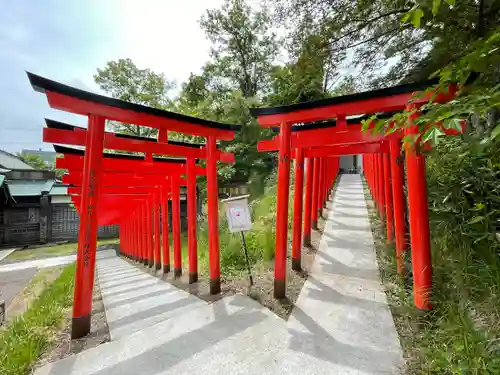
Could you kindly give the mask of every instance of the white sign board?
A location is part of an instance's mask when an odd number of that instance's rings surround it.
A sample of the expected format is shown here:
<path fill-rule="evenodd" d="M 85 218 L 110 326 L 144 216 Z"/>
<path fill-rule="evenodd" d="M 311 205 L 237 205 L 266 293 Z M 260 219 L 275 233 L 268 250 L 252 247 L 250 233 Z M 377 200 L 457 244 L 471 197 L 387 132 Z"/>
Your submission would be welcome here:
<path fill-rule="evenodd" d="M 251 222 L 250 212 L 248 204 L 248 199 L 249 195 L 243 195 L 245 196 L 233 197 L 222 200 L 224 204 L 226 215 L 228 221 L 229 231 L 232 233 L 238 232 L 249 231 L 251 228 L 252 223 Z"/>

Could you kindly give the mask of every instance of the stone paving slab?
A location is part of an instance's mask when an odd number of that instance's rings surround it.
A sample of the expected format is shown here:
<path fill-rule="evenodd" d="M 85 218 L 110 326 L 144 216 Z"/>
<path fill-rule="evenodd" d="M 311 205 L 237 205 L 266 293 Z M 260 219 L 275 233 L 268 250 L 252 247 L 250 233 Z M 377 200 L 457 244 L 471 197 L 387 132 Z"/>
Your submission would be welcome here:
<path fill-rule="evenodd" d="M 111 340 L 117 340 L 147 327 L 182 314 L 191 309 L 206 305 L 206 302 L 155 277 L 142 271 L 133 265 L 115 255 L 114 251 L 108 250 L 97 253 L 97 273 L 110 334 Z"/>

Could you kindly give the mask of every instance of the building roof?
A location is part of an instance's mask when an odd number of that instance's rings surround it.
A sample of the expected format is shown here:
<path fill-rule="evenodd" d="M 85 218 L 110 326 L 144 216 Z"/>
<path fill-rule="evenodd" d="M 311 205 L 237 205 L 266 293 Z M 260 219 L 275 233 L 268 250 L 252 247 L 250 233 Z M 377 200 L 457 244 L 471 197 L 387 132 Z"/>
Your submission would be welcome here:
<path fill-rule="evenodd" d="M 0 168 L 15 170 L 34 170 L 34 168 L 24 162 L 16 156 L 15 155 L 10 153 L 3 150 L 0 150 Z"/>
<path fill-rule="evenodd" d="M 12 197 L 33 196 L 40 196 L 44 193 L 50 192 L 54 183 L 54 180 L 9 180 L 6 184 L 10 194 Z"/>
<path fill-rule="evenodd" d="M 52 187 L 48 195 L 50 196 L 63 195 L 68 195 L 68 185 L 63 184 L 55 183 Z"/>

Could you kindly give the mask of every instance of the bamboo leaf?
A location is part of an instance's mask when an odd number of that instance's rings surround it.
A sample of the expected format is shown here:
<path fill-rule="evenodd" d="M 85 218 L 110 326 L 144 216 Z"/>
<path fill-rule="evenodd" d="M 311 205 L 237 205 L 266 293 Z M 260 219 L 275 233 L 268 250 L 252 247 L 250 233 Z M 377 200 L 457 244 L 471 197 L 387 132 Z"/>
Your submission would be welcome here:
<path fill-rule="evenodd" d="M 421 20 L 424 15 L 424 13 L 422 9 L 418 8 L 412 11 L 411 12 L 411 22 L 415 28 L 420 28 L 421 22 Z"/>
<path fill-rule="evenodd" d="M 491 135 L 491 139 L 496 139 L 499 135 L 500 137 L 500 124 L 499 124 L 492 130 Z"/>
<path fill-rule="evenodd" d="M 430 141 L 431 141 L 431 143 L 435 145 L 439 143 L 439 138 L 445 133 L 436 127 L 433 127 L 425 132 L 422 141 L 422 143 L 426 143 Z"/>
<path fill-rule="evenodd" d="M 436 16 L 439 11 L 439 9 L 441 5 L 441 0 L 433 0 L 432 11 L 434 17 Z"/>
<path fill-rule="evenodd" d="M 466 224 L 472 225 L 473 224 L 475 224 L 481 222 L 484 220 L 484 216 L 477 216 L 473 218 Z"/>

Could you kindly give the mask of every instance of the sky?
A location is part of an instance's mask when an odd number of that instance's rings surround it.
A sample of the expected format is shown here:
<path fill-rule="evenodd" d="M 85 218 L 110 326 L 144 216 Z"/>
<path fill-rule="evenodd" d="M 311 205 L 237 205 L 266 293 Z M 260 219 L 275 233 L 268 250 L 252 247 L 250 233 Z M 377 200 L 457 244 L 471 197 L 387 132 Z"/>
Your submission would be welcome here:
<path fill-rule="evenodd" d="M 190 72 L 199 72 L 204 63 L 209 59 L 209 43 L 199 26 L 198 21 L 206 9 L 220 7 L 224 0 L 14 0 L 0 0 L 0 148 L 10 152 L 19 152 L 23 149 L 37 149 L 52 150 L 52 145 L 41 142 L 44 118 L 47 117 L 77 125 L 85 125 L 87 118 L 50 109 L 43 95 L 32 90 L 26 75 L 26 70 L 84 90 L 100 92 L 92 78 L 97 68 L 104 67 L 107 61 L 130 57 L 140 68 L 149 68 L 157 72 L 163 72 L 169 80 L 174 80 L 179 84 L 189 77 Z"/>

